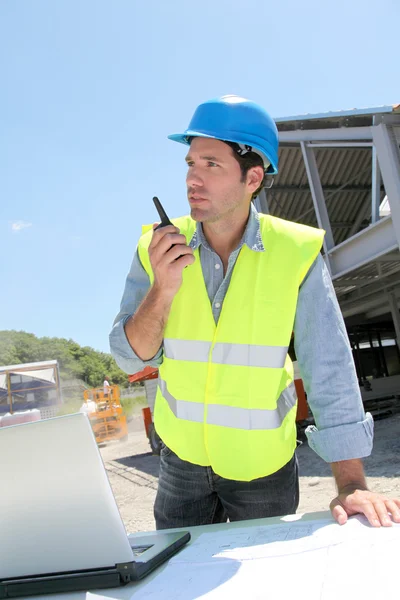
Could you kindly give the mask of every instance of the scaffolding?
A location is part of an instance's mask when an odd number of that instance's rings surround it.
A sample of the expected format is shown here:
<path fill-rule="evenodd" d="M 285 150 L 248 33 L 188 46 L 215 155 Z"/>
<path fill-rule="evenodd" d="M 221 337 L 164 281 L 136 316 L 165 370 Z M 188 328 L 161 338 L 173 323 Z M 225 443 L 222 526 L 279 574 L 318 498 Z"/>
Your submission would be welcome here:
<path fill-rule="evenodd" d="M 54 416 L 62 403 L 62 398 L 58 363 L 56 360 L 5 366 L 0 366 L 0 414 L 8 412 L 12 414 L 16 411 L 22 411 L 34 409 L 39 409 L 43 418 Z"/>
<path fill-rule="evenodd" d="M 128 431 L 126 418 L 120 400 L 120 391 L 118 385 L 111 385 L 106 388 L 102 387 L 84 391 L 84 400 L 88 408 L 86 411 L 83 409 L 88 415 L 97 443 L 102 444 L 114 440 L 126 441 L 128 438 Z M 92 410 L 89 409 L 90 404 L 92 404 Z"/>

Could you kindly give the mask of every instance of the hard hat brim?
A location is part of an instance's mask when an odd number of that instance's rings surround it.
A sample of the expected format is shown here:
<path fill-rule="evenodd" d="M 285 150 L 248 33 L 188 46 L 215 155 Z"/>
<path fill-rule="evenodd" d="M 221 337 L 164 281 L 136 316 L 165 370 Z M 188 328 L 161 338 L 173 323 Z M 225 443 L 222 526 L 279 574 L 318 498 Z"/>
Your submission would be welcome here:
<path fill-rule="evenodd" d="M 216 139 L 214 136 L 203 133 L 196 131 L 189 130 L 182 134 L 173 134 L 168 136 L 168 139 L 187 145 L 189 145 L 188 138 L 191 137 L 202 137 L 212 139 Z"/>
<path fill-rule="evenodd" d="M 187 130 L 185 133 L 168 135 L 168 139 L 186 145 L 190 145 L 187 138 L 194 137 L 199 137 L 211 139 L 220 139 L 214 135 L 210 135 L 203 132 L 196 131 L 192 130 Z M 277 174 L 278 171 L 276 166 L 271 163 L 266 171 L 270 175 Z M 264 153 L 263 149 L 256 144 L 253 144 L 253 147 L 260 151 L 263 155 Z M 219 141 L 228 141 L 238 143 L 237 139 L 228 139 L 224 140 Z"/>

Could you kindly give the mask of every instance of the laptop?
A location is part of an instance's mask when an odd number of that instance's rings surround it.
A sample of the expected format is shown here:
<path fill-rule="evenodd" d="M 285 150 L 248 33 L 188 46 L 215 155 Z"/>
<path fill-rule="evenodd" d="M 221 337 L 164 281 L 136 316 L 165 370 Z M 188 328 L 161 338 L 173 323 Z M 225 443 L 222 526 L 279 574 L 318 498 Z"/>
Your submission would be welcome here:
<path fill-rule="evenodd" d="M 189 532 L 158 532 L 129 541 L 126 534 L 88 417 L 82 413 L 29 423 L 0 428 L 0 598 L 117 587 L 142 578 L 174 554 L 190 540 Z"/>

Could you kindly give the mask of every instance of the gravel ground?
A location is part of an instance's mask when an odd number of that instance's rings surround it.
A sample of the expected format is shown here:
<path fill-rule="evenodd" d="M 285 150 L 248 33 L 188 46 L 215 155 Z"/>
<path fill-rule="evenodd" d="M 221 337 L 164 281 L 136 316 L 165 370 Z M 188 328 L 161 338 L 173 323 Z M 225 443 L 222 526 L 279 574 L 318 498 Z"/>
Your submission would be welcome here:
<path fill-rule="evenodd" d="M 135 415 L 129 425 L 129 441 L 110 443 L 100 449 L 115 497 L 128 533 L 154 530 L 153 507 L 157 486 L 159 458 L 152 455 L 144 430 L 141 413 Z M 364 461 L 370 489 L 400 499 L 400 414 L 392 414 L 390 417 L 375 421 L 375 441 L 372 455 Z M 335 492 L 334 481 L 330 474 L 330 467 L 319 458 L 304 442 L 297 450 L 300 469 L 300 498 L 299 513 L 327 510 Z"/>

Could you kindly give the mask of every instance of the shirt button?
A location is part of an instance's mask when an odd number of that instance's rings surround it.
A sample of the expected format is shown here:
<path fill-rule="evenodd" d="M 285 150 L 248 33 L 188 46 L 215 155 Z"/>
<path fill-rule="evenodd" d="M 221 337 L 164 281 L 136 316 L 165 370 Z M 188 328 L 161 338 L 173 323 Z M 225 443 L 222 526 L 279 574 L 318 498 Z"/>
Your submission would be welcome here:
<path fill-rule="evenodd" d="M 220 264 L 215 264 L 215 269 L 218 269 L 216 270 L 220 269 Z"/>
<path fill-rule="evenodd" d="M 215 305 L 215 308 L 220 308 L 221 305 L 218 301 Z"/>

